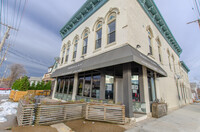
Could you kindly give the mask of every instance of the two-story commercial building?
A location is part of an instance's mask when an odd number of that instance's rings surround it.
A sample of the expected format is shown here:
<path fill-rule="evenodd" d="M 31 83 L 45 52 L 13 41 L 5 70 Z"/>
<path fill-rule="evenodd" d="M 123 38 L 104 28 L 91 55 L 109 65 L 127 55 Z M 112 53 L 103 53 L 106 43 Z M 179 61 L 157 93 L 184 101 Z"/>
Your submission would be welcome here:
<path fill-rule="evenodd" d="M 151 113 L 151 104 L 158 99 L 166 101 L 169 109 L 177 108 L 187 103 L 191 102 L 191 92 L 189 84 L 188 75 L 189 69 L 184 63 L 180 61 L 180 57 L 182 50 L 178 43 L 171 32 L 155 4 L 152 0 L 87 0 L 84 5 L 80 8 L 60 31 L 63 40 L 60 55 L 60 63 L 56 70 L 52 73 L 52 77 L 57 79 L 53 94 L 53 98 L 65 100 L 75 100 L 84 99 L 87 101 L 96 100 L 100 100 L 104 102 L 123 103 L 126 107 L 126 117 L 133 117 L 133 112 L 139 112 L 148 114 Z"/>

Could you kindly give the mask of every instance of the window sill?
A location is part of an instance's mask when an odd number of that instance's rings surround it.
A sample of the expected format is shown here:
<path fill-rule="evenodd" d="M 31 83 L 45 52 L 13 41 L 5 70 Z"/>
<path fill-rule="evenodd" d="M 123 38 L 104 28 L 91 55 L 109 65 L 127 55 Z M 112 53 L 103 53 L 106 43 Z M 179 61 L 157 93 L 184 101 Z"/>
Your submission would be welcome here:
<path fill-rule="evenodd" d="M 87 54 L 83 54 L 82 56 L 81 54 L 81 58 L 84 59 Z"/>
<path fill-rule="evenodd" d="M 95 53 L 101 50 L 101 48 L 97 48 L 99 49 L 96 49 L 92 52 Z"/>
<path fill-rule="evenodd" d="M 150 55 L 148 56 L 155 60 L 155 57 L 152 55 Z"/>
<path fill-rule="evenodd" d="M 108 44 L 104 47 L 107 48 L 116 44 L 116 42 L 113 42 Z"/>
<path fill-rule="evenodd" d="M 71 60 L 71 62 L 75 62 L 75 58 Z"/>

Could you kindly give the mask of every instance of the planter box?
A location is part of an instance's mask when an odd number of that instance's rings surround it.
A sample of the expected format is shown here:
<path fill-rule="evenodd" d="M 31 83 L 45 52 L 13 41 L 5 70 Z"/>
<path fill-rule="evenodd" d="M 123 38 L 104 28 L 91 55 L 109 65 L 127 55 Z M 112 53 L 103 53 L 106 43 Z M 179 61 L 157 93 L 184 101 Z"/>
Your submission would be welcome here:
<path fill-rule="evenodd" d="M 167 115 L 168 107 L 167 109 L 167 104 L 165 103 L 153 103 L 152 106 L 152 117 L 157 118 L 159 118 L 163 116 Z"/>
<path fill-rule="evenodd" d="M 14 99 L 13 98 L 16 92 L 15 90 L 11 90 L 9 97 L 10 99 Z"/>
<path fill-rule="evenodd" d="M 13 101 L 17 102 L 21 99 L 26 95 L 27 95 L 28 91 L 16 91 L 16 92 L 13 98 Z"/>
<path fill-rule="evenodd" d="M 36 95 L 34 94 L 36 94 L 36 90 L 28 90 L 28 94 Z"/>
<path fill-rule="evenodd" d="M 47 96 L 45 95 L 49 96 L 50 94 L 50 90 L 36 90 L 35 95 L 39 95 L 38 96 L 42 95 Z M 44 92 L 45 91 L 47 92 Z"/>

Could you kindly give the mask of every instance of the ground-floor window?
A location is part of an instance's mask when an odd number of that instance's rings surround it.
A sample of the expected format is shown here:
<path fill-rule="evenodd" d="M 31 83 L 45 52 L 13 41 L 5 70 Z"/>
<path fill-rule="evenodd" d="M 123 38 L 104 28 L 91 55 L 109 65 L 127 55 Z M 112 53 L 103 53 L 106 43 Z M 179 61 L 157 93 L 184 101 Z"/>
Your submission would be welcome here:
<path fill-rule="evenodd" d="M 154 72 L 150 70 L 147 71 L 148 83 L 149 96 L 149 100 L 152 102 L 156 100 L 156 94 L 155 81 Z"/>
<path fill-rule="evenodd" d="M 78 84 L 78 90 L 77 95 L 79 96 L 90 97 L 99 99 L 100 97 L 100 80 L 101 78 L 100 73 L 89 72 L 87 73 L 80 73 L 78 81 L 79 81 Z"/>
<path fill-rule="evenodd" d="M 139 82 L 139 75 L 133 75 L 131 79 L 132 85 L 132 100 L 135 101 L 140 102 L 140 95 Z"/>
<path fill-rule="evenodd" d="M 114 87 L 114 76 L 112 76 L 106 75 L 106 84 L 105 95 L 105 99 L 113 99 Z"/>
<path fill-rule="evenodd" d="M 57 86 L 56 91 L 58 93 L 68 94 L 72 94 L 73 93 L 73 89 L 74 79 L 73 77 L 67 77 L 63 78 L 59 78 L 57 82 Z"/>

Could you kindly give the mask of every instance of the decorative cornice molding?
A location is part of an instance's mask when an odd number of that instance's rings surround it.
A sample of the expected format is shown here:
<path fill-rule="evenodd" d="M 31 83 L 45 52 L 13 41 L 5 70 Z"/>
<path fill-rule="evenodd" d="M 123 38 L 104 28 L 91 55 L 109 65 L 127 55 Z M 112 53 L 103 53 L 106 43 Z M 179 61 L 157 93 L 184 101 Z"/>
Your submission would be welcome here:
<path fill-rule="evenodd" d="M 182 60 L 181 62 L 180 62 L 183 69 L 188 73 L 190 72 L 190 70 L 187 66 Z"/>
<path fill-rule="evenodd" d="M 109 1 L 107 0 L 87 0 L 83 6 L 77 11 L 67 23 L 60 31 L 60 36 L 61 34 L 63 40 L 65 38 L 78 27 L 92 15 L 100 8 L 106 3 Z"/>
<path fill-rule="evenodd" d="M 161 14 L 153 0 L 137 0 L 146 13 L 157 28 L 160 32 L 162 35 L 166 40 L 174 51 L 175 51 L 178 56 L 182 53 L 182 49 L 181 48 L 175 39 L 173 35 L 170 30 Z"/>

